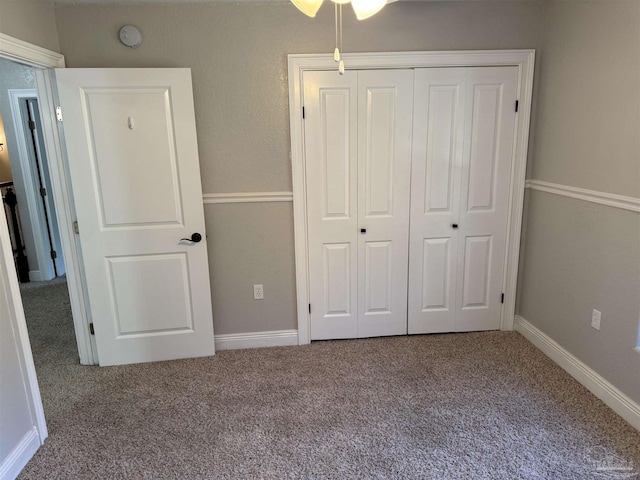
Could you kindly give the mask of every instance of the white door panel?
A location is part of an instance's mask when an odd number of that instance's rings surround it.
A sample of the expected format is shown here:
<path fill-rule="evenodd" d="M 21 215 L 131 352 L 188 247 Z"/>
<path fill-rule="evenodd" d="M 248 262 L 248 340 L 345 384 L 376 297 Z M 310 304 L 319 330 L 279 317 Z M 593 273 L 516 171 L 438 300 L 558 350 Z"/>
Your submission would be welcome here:
<path fill-rule="evenodd" d="M 353 338 L 357 336 L 357 229 L 358 225 L 357 210 L 357 72 L 347 71 L 343 77 L 333 72 L 304 72 L 305 138 L 308 222 L 310 298 L 311 308 L 311 340 L 338 338 Z"/>
<path fill-rule="evenodd" d="M 352 310 L 351 305 L 352 288 L 351 283 L 351 243 L 344 243 L 342 244 L 327 244 L 323 245 L 324 261 L 324 276 L 325 302 L 324 309 L 326 317 L 335 316 L 347 316 L 351 314 Z"/>
<path fill-rule="evenodd" d="M 510 178 L 515 121 L 516 67 L 466 68 L 430 68 L 411 70 L 349 71 L 343 77 L 331 72 L 305 72 L 305 133 L 311 313 L 311 339 L 364 337 L 402 334 L 499 329 Z"/>
<path fill-rule="evenodd" d="M 423 312 L 432 311 L 446 311 L 451 308 L 450 301 L 449 280 L 451 268 L 451 238 L 426 238 L 423 242 L 423 247 L 422 256 L 423 260 L 422 265 L 416 265 L 421 268 L 420 274 L 422 274 L 421 283 L 422 285 L 421 308 Z"/>
<path fill-rule="evenodd" d="M 365 337 L 407 334 L 407 290 L 409 215 L 409 200 L 411 165 L 411 132 L 413 101 L 413 70 L 373 70 L 358 72 L 358 211 L 360 232 L 358 243 L 358 290 L 359 308 L 358 337 Z"/>
<path fill-rule="evenodd" d="M 64 69 L 56 71 L 59 94 L 64 113 L 64 124 L 71 179 L 81 233 L 80 238 L 100 365 L 111 365 L 212 355 L 214 351 L 212 314 L 206 242 L 194 243 L 180 240 L 196 232 L 205 235 L 203 209 L 190 73 L 189 69 Z"/>
<path fill-rule="evenodd" d="M 458 231 L 452 227 L 457 221 L 460 202 L 460 187 L 463 158 L 465 85 L 466 68 L 436 68 L 415 70 L 415 93 L 411 187 L 411 236 L 409 266 L 409 310 L 408 333 L 426 333 L 454 331 L 456 278 L 455 271 L 458 243 Z"/>
<path fill-rule="evenodd" d="M 492 330 L 500 328 L 501 298 L 503 290 L 510 180 L 513 154 L 515 119 L 515 103 L 517 88 L 518 67 L 477 67 L 468 69 L 466 88 L 467 104 L 466 118 L 472 120 L 465 125 L 465 143 L 459 224 L 460 246 L 458 250 L 458 277 L 464 281 L 463 288 L 458 288 L 456 303 L 458 312 L 456 322 L 456 331 Z"/>
<path fill-rule="evenodd" d="M 424 333 L 496 329 L 500 327 L 501 299 L 514 128 L 517 73 L 517 67 L 422 69 L 416 71 L 416 93 L 412 187 L 409 311 L 409 333 Z"/>
<path fill-rule="evenodd" d="M 305 135 L 311 315 L 311 339 L 352 338 L 406 333 L 406 299 L 412 90 L 412 71 L 347 71 L 342 77 L 334 72 L 304 72 Z"/>

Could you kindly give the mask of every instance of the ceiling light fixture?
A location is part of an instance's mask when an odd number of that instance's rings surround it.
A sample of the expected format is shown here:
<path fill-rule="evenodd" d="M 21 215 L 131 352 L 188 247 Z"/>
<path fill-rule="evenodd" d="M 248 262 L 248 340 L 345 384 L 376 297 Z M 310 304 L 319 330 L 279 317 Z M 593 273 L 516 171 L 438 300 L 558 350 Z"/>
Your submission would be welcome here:
<path fill-rule="evenodd" d="M 337 4 L 344 4 L 351 3 L 358 20 L 364 20 L 374 15 L 378 12 L 388 3 L 387 0 L 330 0 Z M 294 5 L 301 11 L 310 17 L 314 17 L 323 3 L 324 0 L 291 0 Z"/>
<path fill-rule="evenodd" d="M 334 53 L 334 60 L 339 63 L 338 70 L 341 75 L 344 73 L 344 64 L 341 58 L 342 42 L 342 4 L 351 3 L 358 20 L 364 20 L 376 14 L 387 4 L 397 0 L 330 0 L 334 3 L 335 17 L 336 41 L 336 47 Z M 311 17 L 315 17 L 324 0 L 290 0 L 294 5 L 307 16 Z"/>

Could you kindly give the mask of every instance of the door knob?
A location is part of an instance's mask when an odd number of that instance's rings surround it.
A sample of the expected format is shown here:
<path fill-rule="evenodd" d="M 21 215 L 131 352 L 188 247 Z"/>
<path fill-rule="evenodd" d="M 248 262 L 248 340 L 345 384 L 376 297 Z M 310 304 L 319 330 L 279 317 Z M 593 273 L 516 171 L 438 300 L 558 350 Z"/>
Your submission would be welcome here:
<path fill-rule="evenodd" d="M 181 241 L 189 241 L 195 243 L 197 243 L 201 241 L 202 239 L 202 235 L 198 233 L 193 233 L 190 238 L 182 238 Z"/>
<path fill-rule="evenodd" d="M 365 229 L 367 228 L 361 228 L 360 231 L 361 234 L 365 234 L 367 230 Z"/>
<path fill-rule="evenodd" d="M 459 228 L 458 227 L 458 224 L 452 224 L 452 228 L 455 229 Z"/>

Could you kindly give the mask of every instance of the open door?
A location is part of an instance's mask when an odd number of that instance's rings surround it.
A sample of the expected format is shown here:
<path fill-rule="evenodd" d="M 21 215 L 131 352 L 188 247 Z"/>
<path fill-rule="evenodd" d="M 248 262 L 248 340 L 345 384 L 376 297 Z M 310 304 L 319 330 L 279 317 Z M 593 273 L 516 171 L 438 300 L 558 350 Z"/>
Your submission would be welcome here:
<path fill-rule="evenodd" d="M 63 118 L 71 181 L 79 228 L 79 235 L 100 366 L 214 355 L 213 323 L 202 195 L 190 69 L 56 69 L 56 77 Z"/>

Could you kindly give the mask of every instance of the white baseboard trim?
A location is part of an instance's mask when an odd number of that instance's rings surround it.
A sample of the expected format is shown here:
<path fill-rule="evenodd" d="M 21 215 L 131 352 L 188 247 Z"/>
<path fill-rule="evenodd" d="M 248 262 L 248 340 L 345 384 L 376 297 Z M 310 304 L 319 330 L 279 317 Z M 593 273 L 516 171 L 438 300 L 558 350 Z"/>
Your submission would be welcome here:
<path fill-rule="evenodd" d="M 521 334 L 590 391 L 635 428 L 640 430 L 640 406 L 601 376 L 565 349 L 550 337 L 522 317 L 515 315 L 515 330 Z"/>
<path fill-rule="evenodd" d="M 30 281 L 37 282 L 43 281 L 43 277 L 40 270 L 30 270 L 28 273 Z"/>
<path fill-rule="evenodd" d="M 287 346 L 298 345 L 298 330 L 281 330 L 279 331 L 272 331 L 231 334 L 215 335 L 215 350 L 221 350 L 240 349 L 266 347 Z"/>
<path fill-rule="evenodd" d="M 7 457 L 3 459 L 0 465 L 0 480 L 14 480 L 33 456 L 40 446 L 40 439 L 35 425 L 31 430 L 27 432 L 21 440 Z"/>

